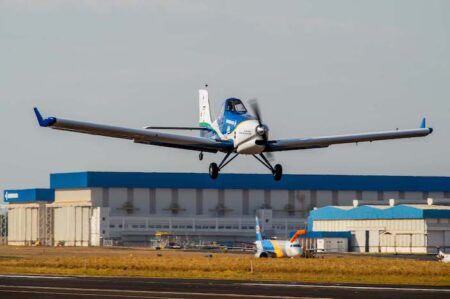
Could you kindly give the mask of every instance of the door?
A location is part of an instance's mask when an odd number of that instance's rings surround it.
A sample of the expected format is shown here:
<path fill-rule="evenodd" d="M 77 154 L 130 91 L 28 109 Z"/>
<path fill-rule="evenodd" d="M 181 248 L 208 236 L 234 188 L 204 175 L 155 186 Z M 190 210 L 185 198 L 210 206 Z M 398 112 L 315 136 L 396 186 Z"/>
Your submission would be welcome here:
<path fill-rule="evenodd" d="M 368 253 L 370 250 L 369 241 L 370 233 L 367 229 L 365 232 L 365 250 L 364 252 Z"/>

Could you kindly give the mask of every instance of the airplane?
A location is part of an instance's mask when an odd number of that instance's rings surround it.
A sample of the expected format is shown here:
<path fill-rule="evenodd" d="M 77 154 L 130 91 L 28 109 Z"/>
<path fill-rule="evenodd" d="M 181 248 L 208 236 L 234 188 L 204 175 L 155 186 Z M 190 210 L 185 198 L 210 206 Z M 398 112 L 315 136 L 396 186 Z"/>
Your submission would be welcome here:
<path fill-rule="evenodd" d="M 255 254 L 255 257 L 260 258 L 264 258 L 275 257 L 273 258 L 289 257 L 293 258 L 302 254 L 302 249 L 297 237 L 306 232 L 302 230 L 297 231 L 295 235 L 289 240 L 285 240 L 263 239 L 260 226 L 258 217 L 256 215 L 256 223 L 255 227 L 256 231 L 256 239 L 255 243 L 257 251 Z"/>
<path fill-rule="evenodd" d="M 437 257 L 439 261 L 446 263 L 450 263 L 450 254 L 447 254 L 445 253 L 441 250 L 439 250 Z"/>
<path fill-rule="evenodd" d="M 319 137 L 296 138 L 288 139 L 269 139 L 269 127 L 263 123 L 260 110 L 256 100 L 251 101 L 250 104 L 253 114 L 249 112 L 240 99 L 236 98 L 228 98 L 224 102 L 218 116 L 214 121 L 212 113 L 207 89 L 199 89 L 199 127 L 163 127 L 149 126 L 142 129 L 129 128 L 71 120 L 53 117 L 43 118 L 38 109 L 34 107 L 34 111 L 40 126 L 60 130 L 117 138 L 127 139 L 139 144 L 154 145 L 181 149 L 199 151 L 199 160 L 203 160 L 203 153 L 226 153 L 220 164 L 213 163 L 209 164 L 209 174 L 212 179 L 216 179 L 222 169 L 239 155 L 251 155 L 270 170 L 275 180 L 279 181 L 282 177 L 283 171 L 281 164 L 272 165 L 270 161 L 266 156 L 274 152 L 323 148 L 336 144 L 368 142 L 393 139 L 423 137 L 432 133 L 434 129 L 426 127 L 426 119 L 423 118 L 420 128 L 405 130 L 400 130 Z M 161 130 L 198 130 L 200 136 L 190 136 L 161 132 Z"/>

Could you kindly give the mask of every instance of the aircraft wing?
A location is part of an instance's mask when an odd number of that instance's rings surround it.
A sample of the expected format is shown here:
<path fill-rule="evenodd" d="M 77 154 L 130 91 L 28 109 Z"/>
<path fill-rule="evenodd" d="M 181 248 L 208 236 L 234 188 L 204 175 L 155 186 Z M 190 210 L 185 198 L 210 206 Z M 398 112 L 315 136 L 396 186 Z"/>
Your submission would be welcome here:
<path fill-rule="evenodd" d="M 265 151 L 270 152 L 293 150 L 324 148 L 334 144 L 354 143 L 365 142 L 370 142 L 374 141 L 395 139 L 423 137 L 432 133 L 434 129 L 426 127 L 426 122 L 424 118 L 422 121 L 421 127 L 417 129 L 401 130 L 378 132 L 343 135 L 304 138 L 290 139 L 285 139 L 268 141 Z"/>
<path fill-rule="evenodd" d="M 233 149 L 233 143 L 227 141 L 217 140 L 201 137 L 187 136 L 175 134 L 163 133 L 149 130 L 128 128 L 70 120 L 53 117 L 43 118 L 36 107 L 34 109 L 36 116 L 41 127 L 49 127 L 53 129 L 69 131 L 88 134 L 95 135 L 132 140 L 137 143 L 192 150 L 216 153 L 219 151 L 227 152 Z"/>

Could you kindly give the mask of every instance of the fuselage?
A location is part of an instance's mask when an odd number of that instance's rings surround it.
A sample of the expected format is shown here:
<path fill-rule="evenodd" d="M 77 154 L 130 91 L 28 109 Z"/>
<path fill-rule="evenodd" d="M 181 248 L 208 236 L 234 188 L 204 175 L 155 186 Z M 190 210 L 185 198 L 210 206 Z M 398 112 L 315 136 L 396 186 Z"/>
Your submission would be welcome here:
<path fill-rule="evenodd" d="M 209 127 L 210 131 L 203 136 L 215 139 L 228 140 L 233 142 L 235 152 L 242 154 L 250 154 L 252 155 L 262 153 L 264 149 L 264 145 L 257 144 L 257 140 L 263 140 L 263 138 L 258 132 L 259 123 L 255 116 L 249 114 L 247 110 L 239 99 L 232 98 L 225 100 L 218 118 Z M 266 136 L 268 136 L 268 132 L 265 132 Z"/>
<path fill-rule="evenodd" d="M 278 257 L 276 258 L 284 257 L 293 257 L 301 255 L 301 249 L 300 245 L 298 241 L 292 242 L 284 240 L 259 240 L 255 242 L 257 250 L 255 257 Z"/>

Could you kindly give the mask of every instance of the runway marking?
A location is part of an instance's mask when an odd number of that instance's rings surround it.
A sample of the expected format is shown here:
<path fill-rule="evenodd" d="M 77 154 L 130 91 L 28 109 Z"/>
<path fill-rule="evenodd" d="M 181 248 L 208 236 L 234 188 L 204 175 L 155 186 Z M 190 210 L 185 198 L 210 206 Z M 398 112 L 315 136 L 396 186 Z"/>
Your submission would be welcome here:
<path fill-rule="evenodd" d="M 264 283 L 241 283 L 241 285 L 250 286 L 260 286 L 283 287 L 287 287 L 310 288 L 328 288 L 349 289 L 372 290 L 381 290 L 404 291 L 412 291 L 435 292 L 450 292 L 450 289 L 425 288 L 411 288 L 407 287 L 403 288 L 397 287 L 370 286 L 357 286 L 335 285 L 325 285 L 303 284 L 286 284 Z"/>
<path fill-rule="evenodd" d="M 89 293 L 74 293 L 66 292 L 36 291 L 32 291 L 10 290 L 1 290 L 0 288 L 0 292 L 13 293 L 21 293 L 40 294 L 55 295 L 68 296 L 66 295 L 75 296 L 85 296 L 106 297 L 110 297 L 117 298 L 117 294 L 105 295 L 107 294 Z M 168 297 L 162 297 L 158 296 L 158 297 L 153 296 L 149 297 L 150 296 L 134 295 L 136 296 L 130 295 L 125 295 L 121 294 L 119 298 L 135 298 L 156 299 L 161 299 L 170 298 Z M 186 298 L 180 297 L 176 297 L 179 299 L 184 299 Z"/>
<path fill-rule="evenodd" d="M 12 274 L 10 275 L 4 274 L 0 274 L 0 277 L 9 278 L 22 278 L 41 279 L 70 279 L 74 277 L 66 276 L 51 276 L 33 275 L 16 275 Z"/>
<path fill-rule="evenodd" d="M 237 298 L 267 298 L 298 299 L 331 299 L 329 298 L 320 297 L 316 297 L 280 296 L 261 295 L 247 294 L 234 294 L 212 293 L 190 292 L 180 292 L 158 291 L 145 291 L 133 290 L 103 289 L 78 288 L 56 287 L 28 286 L 19 285 L 15 286 L 7 285 L 0 285 L 0 292 L 19 292 L 38 293 L 44 291 L 33 291 L 33 289 L 40 290 L 46 290 L 50 293 L 49 291 L 72 291 L 95 292 L 101 292 L 120 293 L 141 294 L 145 294 L 152 295 L 150 294 L 163 295 L 180 295 L 189 296 L 189 295 L 196 296 L 211 296 Z M 112 296 L 105 294 L 92 294 L 86 293 L 85 296 Z M 66 294 L 75 295 L 82 293 L 68 293 Z M 29 289 L 31 291 L 25 291 L 22 289 Z M 15 289 L 20 289 L 22 290 L 13 290 Z M 122 295 L 119 296 L 123 297 Z"/>

